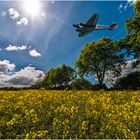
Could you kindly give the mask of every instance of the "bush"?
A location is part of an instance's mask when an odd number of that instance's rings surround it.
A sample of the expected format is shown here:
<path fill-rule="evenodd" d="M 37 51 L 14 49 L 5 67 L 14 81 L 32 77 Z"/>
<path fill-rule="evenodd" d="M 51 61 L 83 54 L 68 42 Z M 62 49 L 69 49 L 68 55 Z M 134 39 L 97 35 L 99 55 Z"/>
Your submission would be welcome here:
<path fill-rule="evenodd" d="M 131 73 L 126 76 L 119 79 L 117 81 L 115 85 L 115 88 L 124 89 L 132 89 L 137 90 L 135 89 L 140 89 L 140 71 L 135 72 Z"/>
<path fill-rule="evenodd" d="M 73 89 L 83 90 L 88 89 L 92 89 L 93 85 L 92 83 L 87 80 L 83 78 L 81 78 L 73 80 L 71 84 L 70 83 L 70 88 Z"/>

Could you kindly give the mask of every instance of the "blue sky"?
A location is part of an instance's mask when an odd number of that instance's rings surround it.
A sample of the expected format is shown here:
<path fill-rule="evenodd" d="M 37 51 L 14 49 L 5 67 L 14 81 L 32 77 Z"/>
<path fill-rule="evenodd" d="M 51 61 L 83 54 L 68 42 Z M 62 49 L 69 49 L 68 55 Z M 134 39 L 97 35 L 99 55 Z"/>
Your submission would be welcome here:
<path fill-rule="evenodd" d="M 60 1 L 62 2 L 54 1 L 55 2 L 45 1 L 39 3 L 41 8 L 38 15 L 33 18 L 25 11 L 23 7 L 23 3 L 14 1 L 8 2 L 0 1 L 0 80 L 4 82 L 0 82 L 0 86 L 7 85 L 13 85 L 21 82 L 21 85 L 27 85 L 33 83 L 37 80 L 42 76 L 44 72 L 53 67 L 57 67 L 63 64 L 74 66 L 75 62 L 79 55 L 81 50 L 87 42 L 101 39 L 103 37 L 109 37 L 115 40 L 122 38 L 126 35 L 125 21 L 129 18 L 134 16 L 133 6 L 132 3 L 125 1 L 80 1 Z M 86 22 L 93 13 L 99 13 L 98 24 L 109 25 L 113 22 L 118 22 L 118 28 L 114 30 L 110 31 L 95 31 L 88 35 L 82 38 L 78 38 L 78 34 L 72 26 L 75 23 Z M 34 81 L 31 77 L 35 76 Z M 29 75 L 31 76 L 29 80 Z"/>

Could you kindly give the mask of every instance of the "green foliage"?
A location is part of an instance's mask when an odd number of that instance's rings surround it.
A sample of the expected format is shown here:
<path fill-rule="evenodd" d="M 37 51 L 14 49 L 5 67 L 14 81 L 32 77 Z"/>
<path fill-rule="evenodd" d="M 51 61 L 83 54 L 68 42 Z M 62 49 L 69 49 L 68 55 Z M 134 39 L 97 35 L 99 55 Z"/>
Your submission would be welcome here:
<path fill-rule="evenodd" d="M 74 79 L 71 83 L 70 85 L 71 89 L 80 89 L 78 90 L 92 89 L 93 88 L 93 84 L 87 80 L 83 78 L 78 78 L 80 79 Z"/>
<path fill-rule="evenodd" d="M 139 129 L 140 123 L 140 101 L 139 99 L 140 95 L 140 91 L 103 91 L 105 90 L 97 91 L 67 91 L 27 90 L 21 90 L 19 91 L 0 91 L 0 138 L 3 139 L 139 139 L 140 137 Z"/>
<path fill-rule="evenodd" d="M 131 18 L 126 21 L 126 26 L 129 34 L 131 34 L 135 33 L 133 34 L 138 33 L 139 35 L 140 27 L 140 1 L 138 0 L 137 1 L 135 5 L 134 4 L 134 8 L 136 15 L 135 16 Z"/>
<path fill-rule="evenodd" d="M 120 49 L 126 49 L 127 51 L 127 53 L 126 53 L 129 57 L 129 55 L 133 56 L 132 55 L 136 58 L 140 58 L 140 1 L 138 0 L 137 1 L 134 7 L 134 9 L 136 14 L 135 16 L 131 18 L 126 21 L 126 27 L 128 31 L 128 33 L 125 38 L 122 39 L 117 42 L 116 45 L 120 47 Z"/>
<path fill-rule="evenodd" d="M 100 85 L 102 88 L 103 84 L 104 78 L 106 71 L 110 70 L 115 71 L 117 67 L 118 64 L 123 61 L 122 60 L 121 57 L 117 53 L 113 43 L 111 39 L 107 38 L 103 38 L 102 40 L 95 42 L 87 43 L 84 48 L 81 52 L 80 56 L 77 61 L 76 64 L 76 65 L 78 68 L 79 73 L 81 76 L 88 75 L 92 75 L 96 74 L 97 77 Z"/>
<path fill-rule="evenodd" d="M 126 21 L 126 26 L 129 34 L 137 34 L 137 38 L 139 34 L 140 36 L 140 1 L 138 0 L 134 6 L 134 8 L 136 15 L 135 16 L 131 18 Z"/>
<path fill-rule="evenodd" d="M 69 87 L 69 83 L 75 78 L 75 70 L 69 66 L 63 65 L 61 67 L 55 68 L 50 69 L 46 74 L 44 79 L 36 84 L 34 87 L 39 88 L 46 88 L 53 89 L 60 88 L 62 89 L 67 87 L 68 85 Z"/>
<path fill-rule="evenodd" d="M 117 80 L 115 87 L 115 88 L 128 89 L 140 89 L 140 71 L 136 71 L 136 72 L 131 73 L 126 76 L 121 78 Z"/>
<path fill-rule="evenodd" d="M 140 17 L 140 0 L 137 0 L 137 1 L 134 7 L 135 12 L 138 17 Z"/>

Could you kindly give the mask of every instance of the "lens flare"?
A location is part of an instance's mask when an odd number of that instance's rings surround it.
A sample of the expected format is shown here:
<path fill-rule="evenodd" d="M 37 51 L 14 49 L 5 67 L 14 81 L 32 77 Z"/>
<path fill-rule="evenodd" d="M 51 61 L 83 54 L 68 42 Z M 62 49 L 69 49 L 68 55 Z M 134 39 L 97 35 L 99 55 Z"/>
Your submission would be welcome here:
<path fill-rule="evenodd" d="M 23 6 L 24 10 L 27 14 L 33 18 L 37 17 L 37 15 L 38 17 L 41 11 L 41 4 L 39 0 L 24 0 L 23 2 Z"/>

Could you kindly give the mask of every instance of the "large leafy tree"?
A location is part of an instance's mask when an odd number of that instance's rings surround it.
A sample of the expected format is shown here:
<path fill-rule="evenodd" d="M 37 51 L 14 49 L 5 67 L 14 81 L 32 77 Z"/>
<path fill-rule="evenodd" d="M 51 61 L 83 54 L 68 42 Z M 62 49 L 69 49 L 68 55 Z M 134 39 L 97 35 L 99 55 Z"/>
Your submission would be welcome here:
<path fill-rule="evenodd" d="M 134 6 L 134 10 L 136 14 L 135 16 L 131 18 L 126 21 L 126 26 L 128 33 L 125 38 L 122 39 L 117 42 L 116 45 L 120 47 L 120 49 L 124 49 L 126 50 L 125 53 L 127 56 L 135 56 L 133 57 L 139 59 L 140 57 L 140 1 L 138 0 L 137 0 L 136 4 Z"/>
<path fill-rule="evenodd" d="M 36 86 L 44 88 L 64 88 L 68 86 L 69 86 L 70 81 L 72 81 L 75 77 L 75 70 L 69 66 L 63 64 L 61 67 L 55 68 L 50 69 L 46 74 L 44 79 L 36 84 Z"/>
<path fill-rule="evenodd" d="M 87 43 L 81 52 L 80 56 L 76 62 L 76 66 L 78 67 L 78 71 L 80 75 L 80 76 L 95 75 L 96 75 L 97 78 L 100 86 L 102 88 L 103 86 L 104 78 L 107 71 L 110 70 L 114 71 L 114 73 L 118 72 L 116 68 L 118 68 L 120 64 L 122 61 L 121 57 L 117 53 L 116 51 L 112 40 L 108 38 L 104 38 L 96 42 Z"/>

